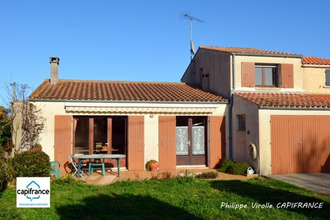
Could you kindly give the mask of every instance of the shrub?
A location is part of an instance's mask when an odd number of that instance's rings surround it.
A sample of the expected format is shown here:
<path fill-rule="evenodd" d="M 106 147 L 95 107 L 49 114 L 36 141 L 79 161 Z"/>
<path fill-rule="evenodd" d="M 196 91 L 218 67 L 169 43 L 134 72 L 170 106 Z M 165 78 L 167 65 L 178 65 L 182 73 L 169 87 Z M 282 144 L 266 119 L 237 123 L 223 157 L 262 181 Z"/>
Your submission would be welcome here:
<path fill-rule="evenodd" d="M 226 159 L 222 162 L 221 167 L 219 170 L 219 172 L 223 172 L 231 174 L 240 175 L 245 175 L 247 170 L 250 166 L 247 163 L 243 162 L 236 162 L 236 164 L 233 160 L 229 159 Z"/>
<path fill-rule="evenodd" d="M 194 173 L 193 172 L 186 169 L 187 170 L 182 171 L 184 170 L 179 171 L 178 175 L 176 176 L 181 177 L 194 177 Z"/>
<path fill-rule="evenodd" d="M 4 160 L 3 161 L 0 157 L 0 192 L 4 190 L 6 188 L 7 184 L 6 168 Z"/>
<path fill-rule="evenodd" d="M 196 177 L 202 179 L 214 179 L 218 177 L 218 173 L 214 172 L 204 172 L 202 173 L 197 175 Z"/>
<path fill-rule="evenodd" d="M 15 179 L 16 175 L 16 172 L 14 167 L 13 166 L 13 158 L 8 158 L 6 164 L 5 169 L 6 167 L 6 173 L 7 181 L 12 184 L 15 185 L 15 184 L 16 179 Z M 14 182 L 13 180 L 14 180 L 15 180 Z"/>
<path fill-rule="evenodd" d="M 232 168 L 235 164 L 235 162 L 233 160 L 229 159 L 224 159 L 224 161 L 223 161 L 219 170 L 219 172 L 220 172 L 231 173 L 229 172 L 233 169 Z"/>
<path fill-rule="evenodd" d="M 247 170 L 250 166 L 247 163 L 243 162 L 238 162 L 232 167 L 231 172 L 232 174 L 241 175 L 245 175 L 247 171 Z"/>
<path fill-rule="evenodd" d="M 50 161 L 49 156 L 45 153 L 41 151 L 26 151 L 15 155 L 15 156 L 12 161 L 12 166 L 15 171 L 15 177 L 46 177 L 50 176 Z"/>
<path fill-rule="evenodd" d="M 172 173 L 168 171 L 164 171 L 166 172 L 163 172 L 159 174 L 161 177 L 161 178 L 165 179 L 169 179 L 172 178 Z"/>

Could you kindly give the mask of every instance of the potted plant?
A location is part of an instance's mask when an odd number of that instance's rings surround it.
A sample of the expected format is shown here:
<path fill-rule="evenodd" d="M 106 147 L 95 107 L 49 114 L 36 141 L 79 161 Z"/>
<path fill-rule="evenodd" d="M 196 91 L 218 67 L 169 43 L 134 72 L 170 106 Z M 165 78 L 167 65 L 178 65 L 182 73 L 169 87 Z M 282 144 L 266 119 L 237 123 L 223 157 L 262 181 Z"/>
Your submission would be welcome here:
<path fill-rule="evenodd" d="M 12 149 L 12 148 L 9 142 L 7 142 L 5 146 L 2 148 L 6 151 L 4 152 L 8 152 L 9 153 Z"/>
<path fill-rule="evenodd" d="M 146 164 L 146 169 L 150 171 L 157 171 L 159 165 L 157 161 L 155 160 L 149 160 Z"/>
<path fill-rule="evenodd" d="M 34 144 L 31 148 L 30 151 L 42 151 L 42 146 L 39 144 L 38 143 Z"/>

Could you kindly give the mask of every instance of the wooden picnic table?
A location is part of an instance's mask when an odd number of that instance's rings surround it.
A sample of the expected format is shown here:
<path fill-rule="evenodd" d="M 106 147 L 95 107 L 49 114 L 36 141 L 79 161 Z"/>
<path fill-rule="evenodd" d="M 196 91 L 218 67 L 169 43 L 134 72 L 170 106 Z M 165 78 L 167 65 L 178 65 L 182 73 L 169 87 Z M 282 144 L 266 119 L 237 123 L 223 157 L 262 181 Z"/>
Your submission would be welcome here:
<path fill-rule="evenodd" d="M 73 158 L 77 158 L 79 162 L 78 163 L 78 177 L 81 177 L 81 165 L 83 160 L 88 159 L 116 159 L 117 163 L 118 173 L 118 177 L 120 177 L 120 159 L 126 157 L 126 155 L 122 154 L 94 154 L 90 155 L 74 155 Z"/>

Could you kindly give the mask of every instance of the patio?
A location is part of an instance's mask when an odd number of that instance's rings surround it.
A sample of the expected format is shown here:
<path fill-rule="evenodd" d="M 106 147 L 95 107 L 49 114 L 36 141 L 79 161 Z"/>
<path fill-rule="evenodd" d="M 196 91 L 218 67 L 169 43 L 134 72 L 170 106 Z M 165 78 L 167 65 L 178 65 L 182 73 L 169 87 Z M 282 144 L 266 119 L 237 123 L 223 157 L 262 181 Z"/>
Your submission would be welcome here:
<path fill-rule="evenodd" d="M 105 185 L 113 183 L 117 181 L 132 180 L 140 180 L 154 178 L 162 178 L 175 177 L 181 175 L 185 175 L 186 173 L 190 173 L 196 175 L 203 172 L 218 172 L 219 176 L 215 179 L 222 180 L 247 180 L 251 178 L 256 177 L 256 175 L 249 176 L 237 175 L 233 175 L 219 172 L 215 169 L 201 168 L 190 168 L 192 169 L 185 168 L 181 168 L 176 170 L 160 171 L 156 172 L 146 171 L 128 171 L 121 168 L 121 176 L 117 178 L 117 171 L 115 167 L 113 170 L 107 170 L 104 177 L 102 176 L 101 171 L 94 172 L 91 176 L 88 176 L 87 173 L 80 179 L 88 184 L 99 185 Z"/>

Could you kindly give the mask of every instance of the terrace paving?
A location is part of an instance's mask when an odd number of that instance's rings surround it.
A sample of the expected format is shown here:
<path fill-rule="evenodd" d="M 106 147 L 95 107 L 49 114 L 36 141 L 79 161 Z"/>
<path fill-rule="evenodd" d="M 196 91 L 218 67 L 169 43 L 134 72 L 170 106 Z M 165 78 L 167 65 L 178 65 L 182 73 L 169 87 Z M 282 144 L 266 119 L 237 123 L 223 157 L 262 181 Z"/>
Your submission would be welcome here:
<path fill-rule="evenodd" d="M 298 186 L 309 190 L 319 194 L 326 195 L 330 196 L 330 173 L 304 173 L 300 174 L 291 174 L 273 175 L 269 176 L 274 179 L 283 181 L 288 183 L 293 184 Z"/>
<path fill-rule="evenodd" d="M 114 169 L 110 171 L 108 169 L 105 175 L 106 176 L 102 176 L 100 171 L 95 172 L 90 176 L 87 175 L 87 173 L 80 179 L 84 181 L 88 184 L 99 185 L 107 185 L 113 183 L 117 181 L 132 180 L 141 180 L 153 178 L 165 178 L 169 176 L 174 177 L 181 175 L 192 174 L 196 175 L 203 172 L 218 172 L 219 176 L 215 179 L 222 180 L 247 180 L 251 178 L 256 177 L 256 175 L 247 176 L 239 175 L 233 175 L 219 172 L 215 169 L 201 168 L 196 168 L 192 169 L 182 168 L 182 169 L 163 171 L 154 172 L 148 171 L 133 171 L 121 170 L 121 176 L 117 178 L 117 171 L 118 170 Z"/>

